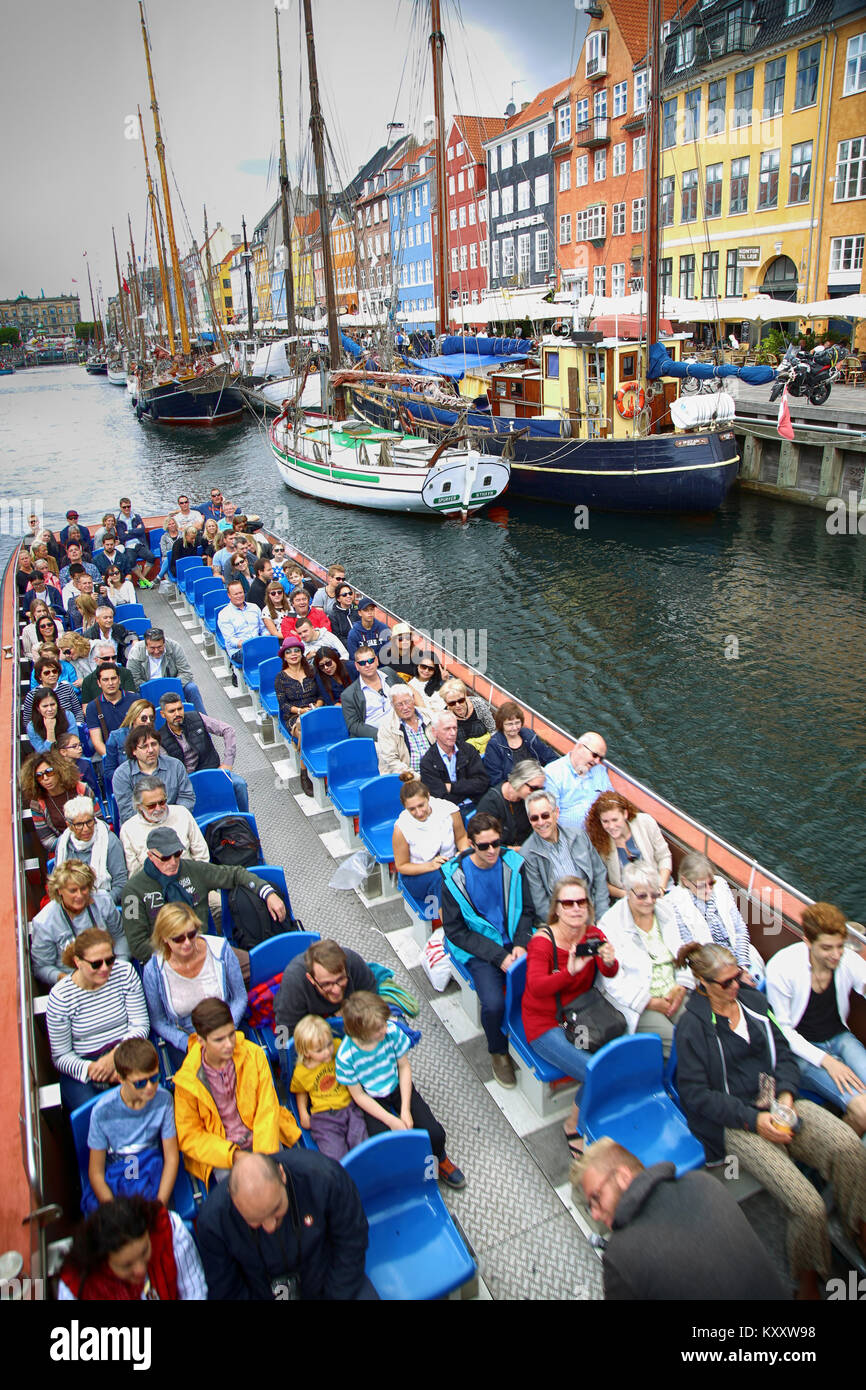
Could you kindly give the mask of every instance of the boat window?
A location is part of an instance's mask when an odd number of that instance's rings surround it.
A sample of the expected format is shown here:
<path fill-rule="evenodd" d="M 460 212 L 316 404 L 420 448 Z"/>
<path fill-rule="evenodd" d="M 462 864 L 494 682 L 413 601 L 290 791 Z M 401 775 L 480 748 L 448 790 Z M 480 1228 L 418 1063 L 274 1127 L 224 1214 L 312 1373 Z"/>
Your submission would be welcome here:
<path fill-rule="evenodd" d="M 545 376 L 549 379 L 558 379 L 560 374 L 559 369 L 559 353 L 555 351 L 545 353 Z"/>
<path fill-rule="evenodd" d="M 447 481 L 442 484 L 441 489 L 442 493 L 446 493 L 450 491 L 452 486 L 451 481 Z"/>
<path fill-rule="evenodd" d="M 518 381 L 511 382 L 511 394 L 512 398 L 522 398 L 524 394 L 523 387 L 523 383 Z"/>
<path fill-rule="evenodd" d="M 497 380 L 495 383 L 496 395 L 500 397 L 505 397 L 507 393 L 507 383 L 503 381 Z"/>
<path fill-rule="evenodd" d="M 482 487 L 488 487 L 492 485 L 492 475 L 485 475 L 482 481 Z"/>
<path fill-rule="evenodd" d="M 625 354 L 620 357 L 620 367 L 619 378 L 621 381 L 634 379 L 636 375 L 636 356 L 633 354 Z"/>

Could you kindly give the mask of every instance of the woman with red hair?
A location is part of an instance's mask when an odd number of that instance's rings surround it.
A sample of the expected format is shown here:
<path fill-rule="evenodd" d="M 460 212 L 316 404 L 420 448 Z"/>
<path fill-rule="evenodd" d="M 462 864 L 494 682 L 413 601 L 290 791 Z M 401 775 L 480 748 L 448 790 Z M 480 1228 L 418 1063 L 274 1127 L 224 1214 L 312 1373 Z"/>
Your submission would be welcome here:
<path fill-rule="evenodd" d="M 614 791 L 604 791 L 596 798 L 586 818 L 586 830 L 593 845 L 605 863 L 611 899 L 623 898 L 625 894 L 622 878 L 622 870 L 626 864 L 641 859 L 656 868 L 662 892 L 666 891 L 672 870 L 672 855 L 658 825 L 652 816 L 639 810 L 623 795 Z"/>

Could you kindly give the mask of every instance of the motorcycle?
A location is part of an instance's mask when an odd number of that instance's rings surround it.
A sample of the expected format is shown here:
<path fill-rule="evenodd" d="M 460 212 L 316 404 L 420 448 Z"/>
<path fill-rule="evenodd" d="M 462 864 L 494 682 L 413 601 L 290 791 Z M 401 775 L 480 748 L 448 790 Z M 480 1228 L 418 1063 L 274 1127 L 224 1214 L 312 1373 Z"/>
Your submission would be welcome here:
<path fill-rule="evenodd" d="M 837 347 L 817 348 L 810 354 L 791 345 L 780 363 L 770 394 L 770 402 L 775 401 L 782 393 L 786 386 L 790 395 L 796 397 L 807 397 L 810 403 L 817 406 L 823 405 L 830 396 L 832 384 L 839 379 L 838 363 L 839 353 Z"/>

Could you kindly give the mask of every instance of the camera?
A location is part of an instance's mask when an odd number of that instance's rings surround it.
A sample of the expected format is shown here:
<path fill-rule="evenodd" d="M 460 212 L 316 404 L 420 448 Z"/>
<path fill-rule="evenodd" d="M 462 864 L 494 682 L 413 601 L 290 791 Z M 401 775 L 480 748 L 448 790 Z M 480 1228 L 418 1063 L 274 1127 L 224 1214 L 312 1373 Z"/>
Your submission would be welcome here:
<path fill-rule="evenodd" d="M 592 938 L 579 942 L 575 947 L 575 955 L 581 957 L 596 957 L 604 943 L 599 938 Z"/>

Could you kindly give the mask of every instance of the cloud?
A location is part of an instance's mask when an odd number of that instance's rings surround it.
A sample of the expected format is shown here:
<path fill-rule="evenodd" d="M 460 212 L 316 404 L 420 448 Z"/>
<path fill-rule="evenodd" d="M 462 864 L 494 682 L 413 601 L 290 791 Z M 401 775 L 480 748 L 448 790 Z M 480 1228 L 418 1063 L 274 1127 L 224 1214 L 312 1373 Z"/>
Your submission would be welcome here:
<path fill-rule="evenodd" d="M 252 158 L 241 160 L 236 166 L 237 172 L 261 178 L 267 176 L 270 170 L 271 162 L 269 158 Z"/>

